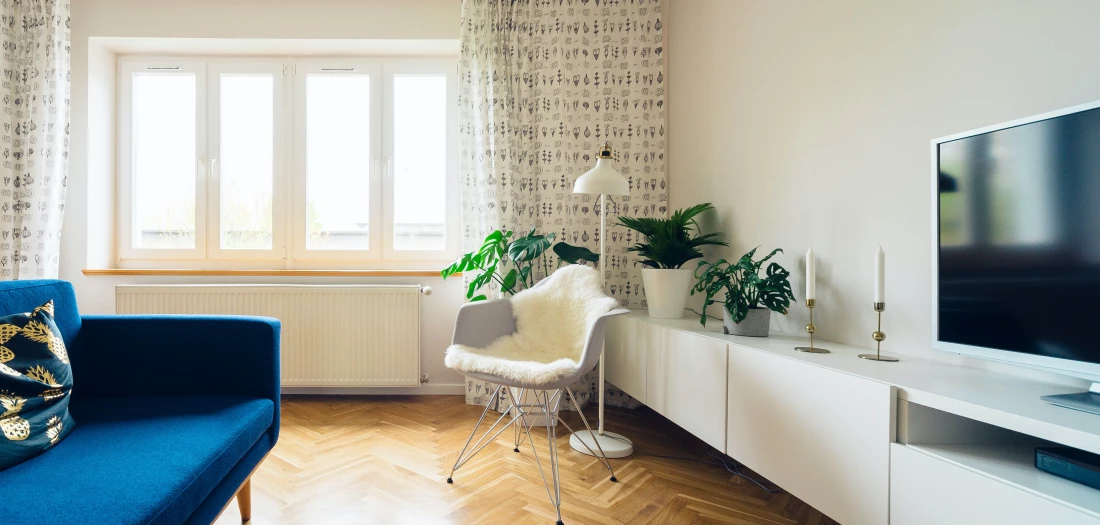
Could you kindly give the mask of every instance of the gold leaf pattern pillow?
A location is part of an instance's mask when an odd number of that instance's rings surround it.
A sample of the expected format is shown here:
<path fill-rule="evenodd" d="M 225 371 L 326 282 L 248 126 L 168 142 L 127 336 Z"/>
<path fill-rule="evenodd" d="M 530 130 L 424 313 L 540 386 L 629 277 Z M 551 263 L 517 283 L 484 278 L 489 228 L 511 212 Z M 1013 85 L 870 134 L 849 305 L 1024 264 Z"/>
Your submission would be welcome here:
<path fill-rule="evenodd" d="M 58 443 L 71 432 L 74 423 L 68 412 L 69 396 L 73 384 L 70 364 L 65 344 L 53 320 L 54 304 L 50 301 L 31 312 L 0 317 L 0 471 L 43 453 Z"/>

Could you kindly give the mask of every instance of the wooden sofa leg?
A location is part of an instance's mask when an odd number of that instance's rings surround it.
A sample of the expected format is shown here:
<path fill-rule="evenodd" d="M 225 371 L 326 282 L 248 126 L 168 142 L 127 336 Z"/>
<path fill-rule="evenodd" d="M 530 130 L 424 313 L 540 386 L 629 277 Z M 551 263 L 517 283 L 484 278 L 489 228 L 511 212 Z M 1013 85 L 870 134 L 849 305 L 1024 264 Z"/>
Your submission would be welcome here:
<path fill-rule="evenodd" d="M 249 478 L 240 488 L 236 496 L 240 512 L 242 523 L 250 521 L 251 517 L 251 481 Z"/>

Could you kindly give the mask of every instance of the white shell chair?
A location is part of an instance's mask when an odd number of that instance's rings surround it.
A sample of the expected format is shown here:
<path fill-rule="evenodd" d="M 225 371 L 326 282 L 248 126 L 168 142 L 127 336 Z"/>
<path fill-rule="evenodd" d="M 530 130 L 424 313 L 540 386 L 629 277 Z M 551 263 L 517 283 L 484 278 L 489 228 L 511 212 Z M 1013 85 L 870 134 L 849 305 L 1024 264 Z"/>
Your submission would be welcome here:
<path fill-rule="evenodd" d="M 504 411 L 475 444 L 471 445 L 489 410 L 488 404 L 456 459 L 447 483 L 453 483 L 453 474 L 512 424 L 514 432 L 514 451 L 518 453 L 525 434 L 532 444 L 531 449 L 548 494 L 557 511 L 557 525 L 561 525 L 561 493 L 559 475 L 555 420 L 560 422 L 572 433 L 573 429 L 558 416 L 558 409 L 566 395 L 579 414 L 600 453 L 588 449 L 592 455 L 598 457 L 609 471 L 611 482 L 617 482 L 612 466 L 604 454 L 570 387 L 598 364 L 601 353 L 607 321 L 614 316 L 629 313 L 626 309 L 613 307 L 587 323 L 587 331 L 580 357 L 567 373 L 556 374 L 552 380 L 520 380 L 512 375 L 487 373 L 470 366 L 458 366 L 451 358 L 451 352 L 459 345 L 468 349 L 485 349 L 503 337 L 517 334 L 517 322 L 513 314 L 512 300 L 503 299 L 464 304 L 459 311 L 451 346 L 448 352 L 448 365 L 469 377 L 498 385 L 493 394 L 493 399 L 499 399 L 502 389 L 514 410 Z M 532 428 L 527 419 L 531 417 L 544 417 L 548 436 L 551 477 L 549 482 L 533 443 Z M 539 368 L 561 366 L 561 362 L 545 363 L 515 361 L 516 365 L 524 366 L 528 376 L 541 377 Z M 564 270 L 575 274 L 586 271 L 596 274 L 594 269 L 582 266 L 570 265 L 559 269 L 551 278 Z M 562 286 L 561 282 L 550 284 L 557 279 L 546 278 L 523 294 L 550 286 Z M 531 390 L 536 402 L 524 404 L 524 392 Z M 569 307 L 579 310 L 592 305 L 576 302 Z M 599 290 L 599 300 L 610 299 Z M 507 418 L 511 419 L 503 425 L 499 424 Z M 502 362 L 497 358 L 498 367 Z"/>

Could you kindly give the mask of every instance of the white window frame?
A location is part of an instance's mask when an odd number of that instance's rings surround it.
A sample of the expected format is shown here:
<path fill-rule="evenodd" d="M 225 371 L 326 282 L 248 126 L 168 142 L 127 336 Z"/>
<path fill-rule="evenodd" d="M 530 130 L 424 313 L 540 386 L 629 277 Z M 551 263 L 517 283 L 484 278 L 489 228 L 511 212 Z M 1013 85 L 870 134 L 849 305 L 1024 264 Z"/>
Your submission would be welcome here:
<path fill-rule="evenodd" d="M 284 190 L 286 184 L 287 144 L 286 100 L 283 62 L 275 60 L 247 59 L 210 60 L 207 67 L 208 89 L 208 134 L 209 180 L 207 197 L 208 259 L 217 260 L 283 260 L 286 254 L 285 228 L 283 223 L 286 219 Z M 270 249 L 227 249 L 221 247 L 221 174 L 220 77 L 224 74 L 271 74 L 273 79 L 273 116 L 272 244 Z"/>
<path fill-rule="evenodd" d="M 456 258 L 460 250 L 458 155 L 458 83 L 456 58 L 378 58 L 150 57 L 123 56 L 119 60 L 118 108 L 119 114 L 118 145 L 119 154 L 117 227 L 118 266 L 122 268 L 274 269 L 437 269 Z M 306 178 L 305 81 L 307 74 L 341 74 L 370 74 L 371 95 L 370 194 L 369 248 L 365 250 L 306 250 Z M 150 68 L 171 68 L 196 75 L 196 228 L 194 249 L 134 249 L 134 205 L 132 121 L 132 74 Z M 221 249 L 220 214 L 220 74 L 257 73 L 274 74 L 274 131 L 272 246 L 271 250 Z M 444 75 L 447 83 L 447 144 L 445 249 L 439 250 L 394 250 L 394 187 L 392 178 L 393 138 L 393 80 L 395 75 Z"/>
<path fill-rule="evenodd" d="M 381 135 L 382 129 L 381 122 L 382 99 L 381 64 L 378 60 L 355 59 L 298 60 L 294 66 L 294 145 L 293 152 L 296 177 L 294 177 L 294 210 L 292 214 L 293 231 L 292 256 L 294 260 L 309 261 L 381 261 L 382 209 L 380 170 Z M 370 142 L 367 146 L 371 160 L 368 176 L 370 180 L 367 203 L 369 207 L 368 250 L 307 250 L 307 224 L 306 121 L 306 80 L 308 76 L 317 74 L 332 75 L 368 75 L 370 88 L 369 100 L 371 120 L 370 133 Z"/>
<path fill-rule="evenodd" d="M 206 204 L 207 180 L 206 129 L 206 62 L 193 60 L 161 60 L 157 61 L 125 61 L 120 64 L 121 81 L 119 85 L 119 193 L 119 259 L 175 259 L 184 260 L 205 259 L 207 245 Z M 195 100 L 196 109 L 195 166 L 196 179 L 195 192 L 195 247 L 190 249 L 154 249 L 135 247 L 135 200 L 132 102 L 134 74 L 147 71 L 165 73 L 177 72 L 194 74 L 196 83 Z"/>
<path fill-rule="evenodd" d="M 458 140 L 458 100 L 457 66 L 442 60 L 409 60 L 384 64 L 382 74 L 384 99 L 382 144 L 383 180 L 383 209 L 386 214 L 383 224 L 383 258 L 387 260 L 453 260 L 459 253 L 459 227 Z M 445 76 L 447 89 L 446 148 L 447 162 L 445 180 L 446 209 L 445 216 L 445 247 L 441 250 L 395 250 L 394 245 L 395 222 L 394 185 L 394 80 L 396 76 L 411 76 L 415 75 L 434 76 Z"/>

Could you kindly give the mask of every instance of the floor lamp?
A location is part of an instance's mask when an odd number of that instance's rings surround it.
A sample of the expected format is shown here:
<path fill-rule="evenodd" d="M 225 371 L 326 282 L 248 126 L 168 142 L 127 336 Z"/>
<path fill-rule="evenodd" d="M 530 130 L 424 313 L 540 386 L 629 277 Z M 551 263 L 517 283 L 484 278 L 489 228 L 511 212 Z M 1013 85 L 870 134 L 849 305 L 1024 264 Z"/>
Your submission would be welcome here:
<path fill-rule="evenodd" d="M 573 193 L 600 195 L 600 233 L 599 270 L 606 289 L 605 254 L 606 226 L 606 195 L 627 195 L 629 191 L 628 181 L 618 173 L 613 164 L 611 146 L 609 142 L 604 142 L 601 146 L 595 167 L 582 175 L 575 182 Z M 619 458 L 628 456 L 633 453 L 632 441 L 618 434 L 604 431 L 605 361 L 602 349 L 599 363 L 598 428 L 596 439 L 599 444 L 599 448 L 592 441 L 592 436 L 587 432 L 575 433 L 570 436 L 570 446 L 575 450 L 593 456 L 592 451 L 601 450 L 607 458 Z"/>

